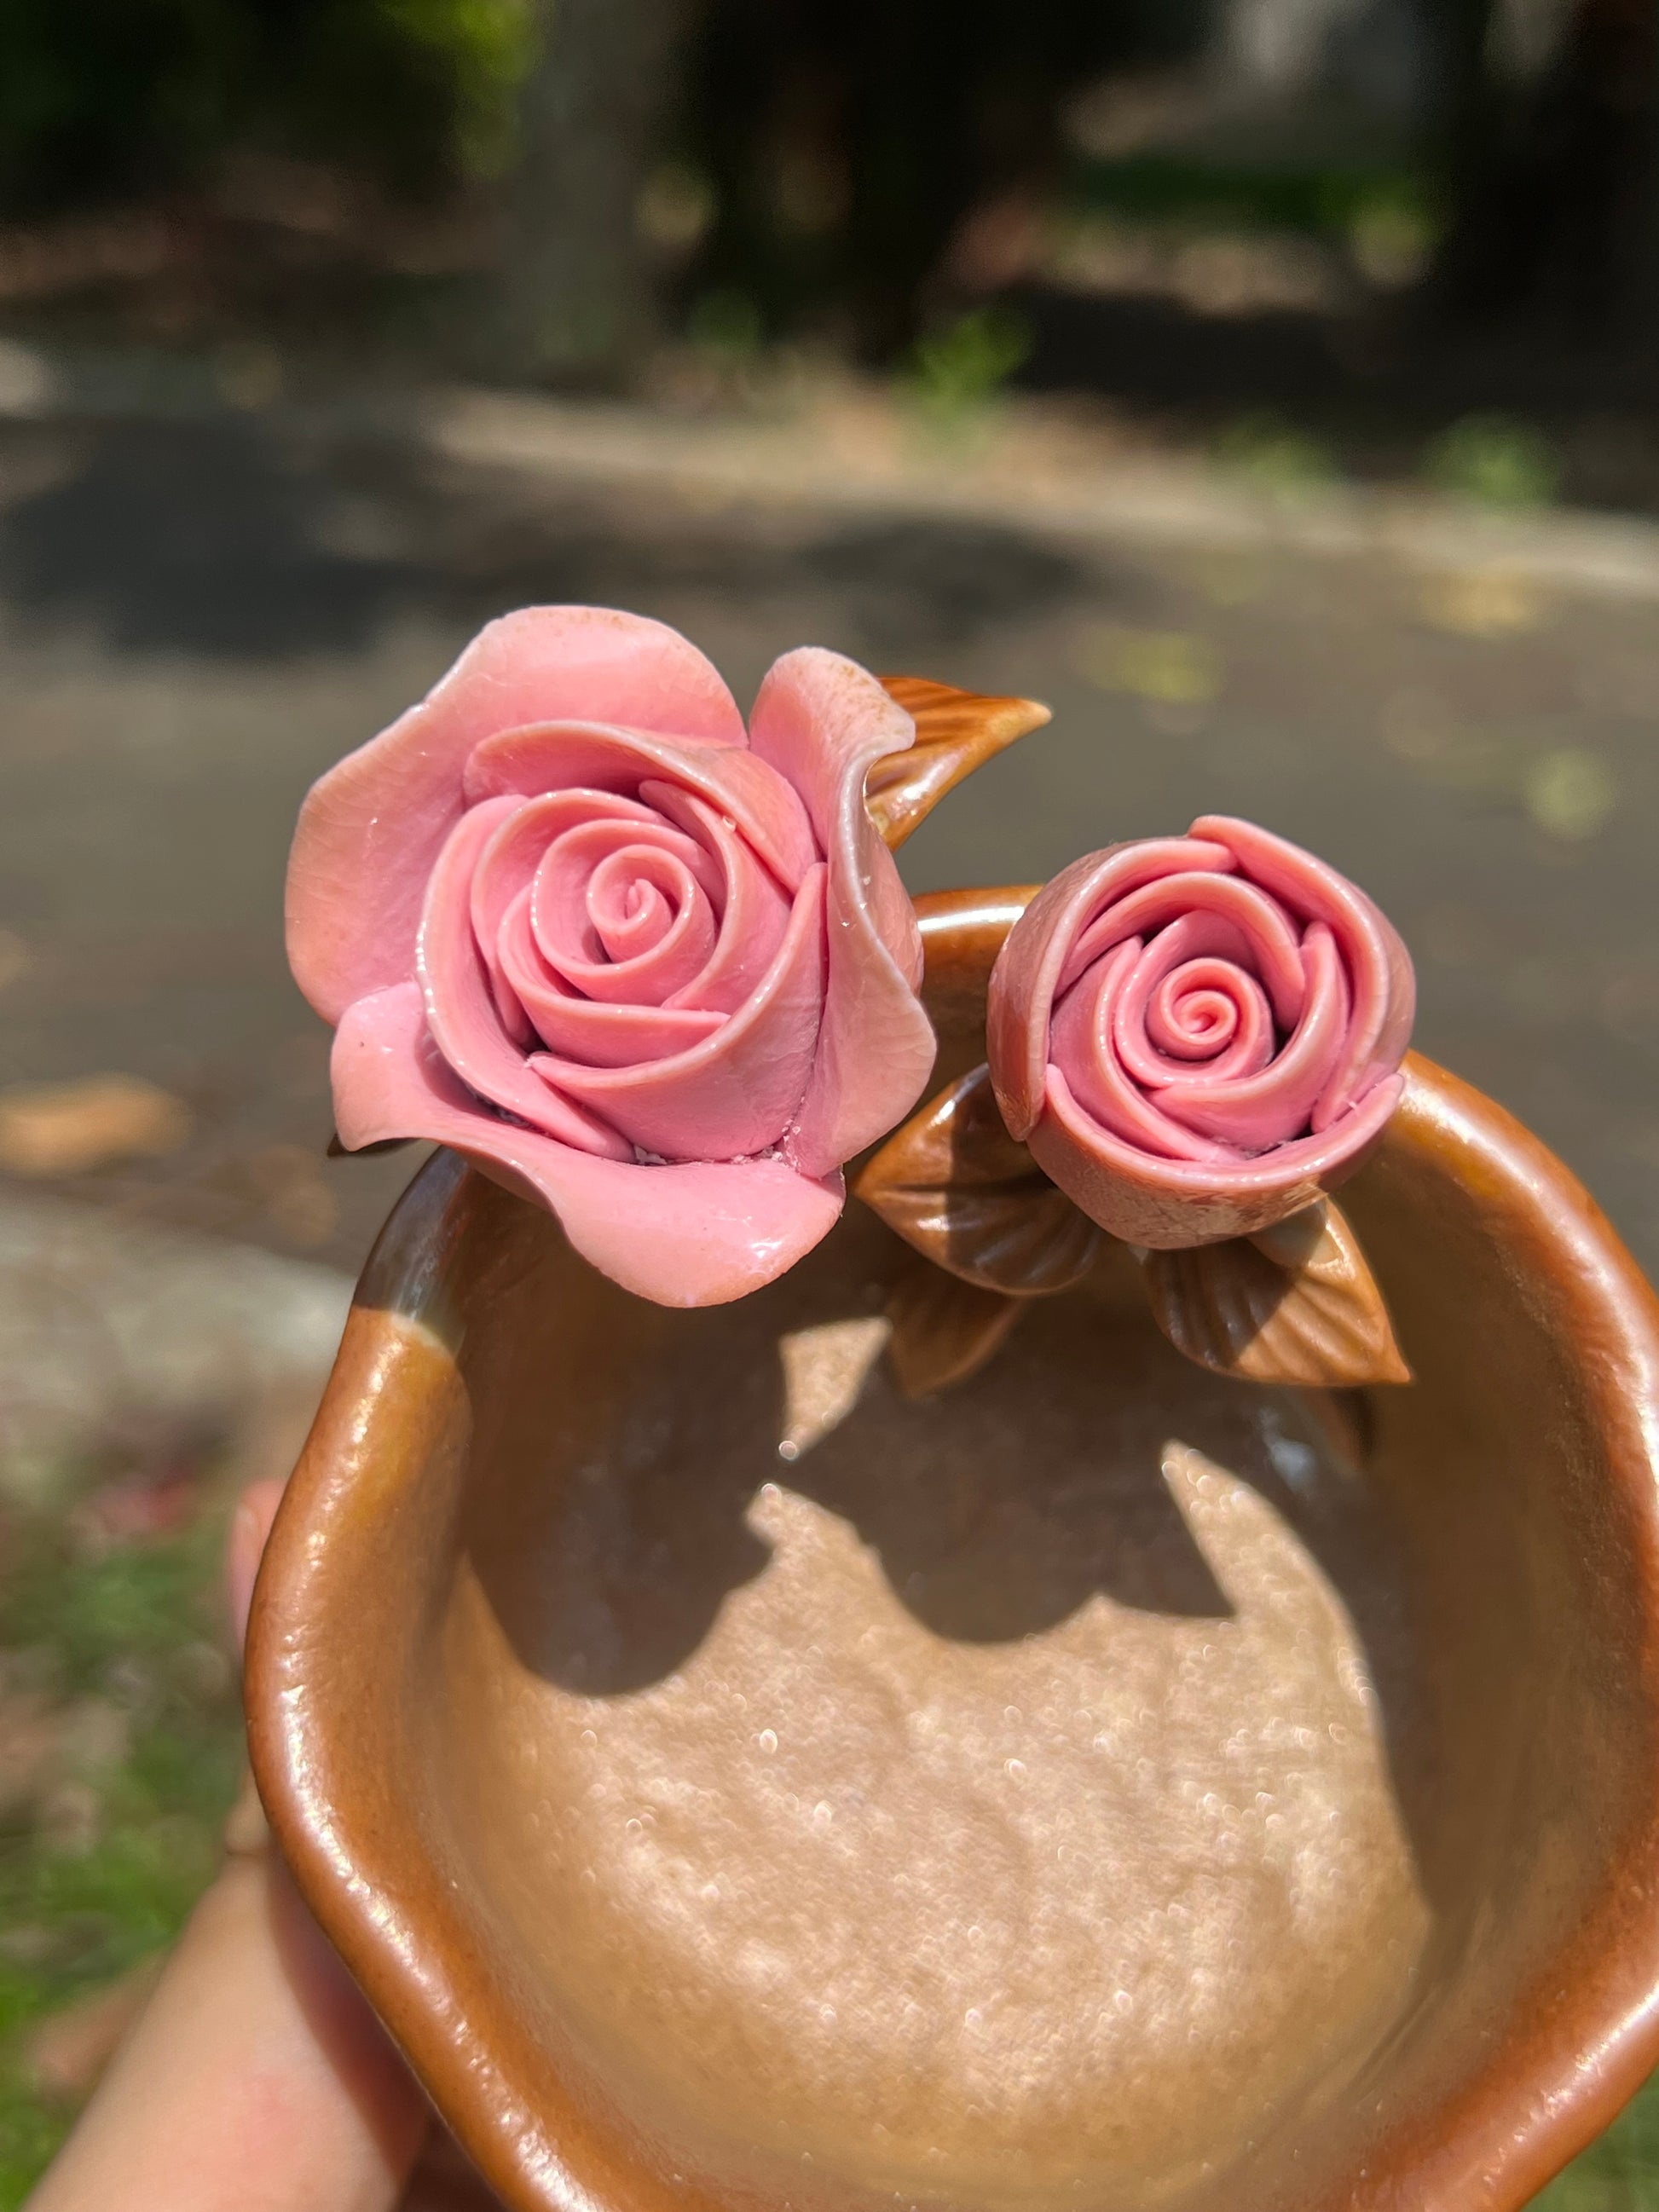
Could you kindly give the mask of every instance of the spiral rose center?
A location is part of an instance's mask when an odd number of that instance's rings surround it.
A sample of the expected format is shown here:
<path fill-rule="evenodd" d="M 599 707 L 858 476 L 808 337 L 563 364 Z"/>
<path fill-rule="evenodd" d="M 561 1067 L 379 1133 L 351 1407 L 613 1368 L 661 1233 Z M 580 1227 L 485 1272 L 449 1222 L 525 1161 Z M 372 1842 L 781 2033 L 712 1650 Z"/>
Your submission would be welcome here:
<path fill-rule="evenodd" d="M 715 942 L 725 894 L 719 872 L 693 838 L 665 824 L 592 822 L 567 830 L 550 842 L 535 871 L 531 896 L 531 920 L 535 946 L 559 982 L 591 1000 L 657 1006 L 691 982 L 703 969 Z"/>
<path fill-rule="evenodd" d="M 1148 1002 L 1146 1023 L 1148 1039 L 1160 1051 L 1182 1061 L 1203 1061 L 1223 1051 L 1237 1033 L 1242 1018 L 1240 999 L 1255 986 L 1241 970 L 1221 963 L 1194 961 L 1176 970 L 1154 989 Z"/>
<path fill-rule="evenodd" d="M 712 926 L 709 902 L 683 860 L 672 854 L 635 844 L 610 855 L 594 868 L 587 884 L 584 907 L 594 943 L 588 948 L 588 958 L 601 955 L 614 963 L 628 963 L 654 951 L 678 928 L 694 927 L 699 908 Z"/>
<path fill-rule="evenodd" d="M 1231 912 L 1199 905 L 1142 935 L 1125 934 L 1097 957 L 1056 1004 L 1053 1032 L 1054 1056 L 1078 1097 L 1102 1124 L 1145 1150 L 1197 1160 L 1255 1152 L 1300 1133 L 1340 1048 L 1348 1018 L 1349 992 L 1328 927 L 1315 921 L 1299 933 L 1288 914 L 1252 886 L 1200 878 L 1193 895 L 1228 901 Z M 1140 895 L 1137 918 L 1161 919 L 1151 897 Z M 1109 939 L 1110 919 L 1091 927 Z"/>

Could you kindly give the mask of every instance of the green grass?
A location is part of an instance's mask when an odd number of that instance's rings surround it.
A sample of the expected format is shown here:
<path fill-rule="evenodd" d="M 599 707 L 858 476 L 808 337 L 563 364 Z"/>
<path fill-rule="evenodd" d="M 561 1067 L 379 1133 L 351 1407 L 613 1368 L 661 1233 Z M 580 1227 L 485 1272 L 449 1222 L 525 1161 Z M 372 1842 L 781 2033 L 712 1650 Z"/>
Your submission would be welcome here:
<path fill-rule="evenodd" d="M 19 2206 L 66 2130 L 71 2115 L 33 2093 L 21 2062 L 30 2026 L 150 1955 L 174 1936 L 217 1863 L 218 1832 L 233 1795 L 240 1757 L 240 1715 L 231 1673 L 217 1655 L 222 1516 L 213 1514 L 182 1534 L 94 1555 L 64 1522 L 38 1515 L 10 1527 L 0 1595 L 0 1651 L 22 1656 L 27 1685 L 72 1714 L 94 1711 L 126 1739 L 83 1782 L 97 1808 L 87 1832 L 64 1838 L 23 1807 L 0 1825 L 0 2212 Z"/>
<path fill-rule="evenodd" d="M 1073 204 L 1083 209 L 1141 221 L 1278 231 L 1329 237 L 1350 235 L 1354 227 L 1386 212 L 1398 212 L 1432 231 L 1438 222 L 1431 190 L 1421 173 L 1408 169 L 1355 165 L 1354 168 L 1272 169 L 1154 155 L 1079 163 L 1073 175 Z"/>
<path fill-rule="evenodd" d="M 1659 2077 L 1655 2077 L 1639 2094 L 1613 2127 L 1535 2202 L 1534 2212 L 1655 2212 L 1659 2206 Z"/>
<path fill-rule="evenodd" d="M 64 1702 L 104 1699 L 126 1714 L 131 1732 L 125 1756 L 97 1778 L 102 1817 L 89 1849 L 54 1847 L 22 1814 L 0 1827 L 0 2212 L 15 2212 L 67 2130 L 73 2114 L 33 2094 L 19 2062 L 30 2024 L 107 1982 L 171 1940 L 216 1865 L 219 1829 L 232 1796 L 241 1756 L 240 1712 L 228 1671 L 216 1664 L 222 1516 L 210 1513 L 184 1534 L 90 1557 L 65 1524 L 42 1514 L 9 1526 L 0 1578 L 0 1653 L 28 1655 L 28 1679 Z M 1538 2200 L 1539 2212 L 1659 2212 L 1659 2080 L 1655 2081 L 1601 2140 Z"/>

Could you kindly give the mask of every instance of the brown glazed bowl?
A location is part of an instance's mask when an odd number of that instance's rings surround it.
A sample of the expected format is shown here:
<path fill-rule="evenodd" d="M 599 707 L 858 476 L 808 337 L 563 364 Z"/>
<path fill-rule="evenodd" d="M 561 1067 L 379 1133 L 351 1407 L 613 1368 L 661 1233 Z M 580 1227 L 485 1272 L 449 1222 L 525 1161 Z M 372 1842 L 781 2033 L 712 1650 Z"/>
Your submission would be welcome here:
<path fill-rule="evenodd" d="M 1403 1109 L 1344 1200 L 1389 1301 L 1415 1384 L 1364 1395 L 1268 1390 L 1188 1367 L 1153 1329 L 1121 1251 L 1074 1292 L 1037 1303 L 989 1367 L 931 1401 L 904 1401 L 880 1358 L 889 1285 L 910 1255 L 861 1207 L 790 1276 L 738 1305 L 683 1313 L 635 1302 L 572 1256 L 552 1220 L 441 1154 L 399 1202 L 363 1278 L 333 1377 L 265 1556 L 249 1648 L 247 1702 L 258 1785 L 302 1891 L 465 2149 L 519 2212 L 892 2212 L 892 2208 L 1288 2212 L 1518 2208 L 1615 2113 L 1659 2053 L 1659 1310 L 1580 1186 L 1524 1129 L 1455 1079 L 1416 1060 Z M 1018 898 L 981 892 L 923 902 L 945 1075 L 971 1054 L 989 964 Z"/>

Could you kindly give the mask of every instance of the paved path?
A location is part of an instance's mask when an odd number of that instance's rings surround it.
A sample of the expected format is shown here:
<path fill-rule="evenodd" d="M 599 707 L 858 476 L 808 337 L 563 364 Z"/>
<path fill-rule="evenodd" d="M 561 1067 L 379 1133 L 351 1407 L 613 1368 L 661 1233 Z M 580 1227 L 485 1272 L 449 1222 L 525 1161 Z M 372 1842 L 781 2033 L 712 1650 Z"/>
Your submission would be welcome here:
<path fill-rule="evenodd" d="M 1199 811 L 1244 811 L 1317 848 L 1376 894 L 1412 942 L 1424 988 L 1419 1042 L 1522 1113 L 1584 1175 L 1650 1267 L 1659 1271 L 1659 620 L 1641 590 L 1597 586 L 1573 546 L 1517 560 L 1455 534 L 1438 568 L 1363 532 L 1334 551 L 1310 532 L 1239 533 L 1193 509 L 1180 529 L 1000 520 L 989 506 L 763 499 L 740 473 L 592 468 L 477 435 L 415 442 L 320 422 L 206 415 L 192 419 L 0 422 L 0 1085 L 118 1070 L 145 1075 L 189 1100 L 197 1133 L 171 1160 L 90 1173 L 60 1187 L 111 1206 L 354 1267 L 408 1161 L 328 1164 L 325 1038 L 286 980 L 278 922 L 285 843 L 307 782 L 420 692 L 488 614 L 532 599 L 598 600 L 653 612 L 692 634 L 746 696 L 776 651 L 807 640 L 841 647 L 876 665 L 1049 699 L 1056 723 L 951 799 L 906 854 L 912 886 L 1039 878 L 1091 844 L 1183 826 Z"/>

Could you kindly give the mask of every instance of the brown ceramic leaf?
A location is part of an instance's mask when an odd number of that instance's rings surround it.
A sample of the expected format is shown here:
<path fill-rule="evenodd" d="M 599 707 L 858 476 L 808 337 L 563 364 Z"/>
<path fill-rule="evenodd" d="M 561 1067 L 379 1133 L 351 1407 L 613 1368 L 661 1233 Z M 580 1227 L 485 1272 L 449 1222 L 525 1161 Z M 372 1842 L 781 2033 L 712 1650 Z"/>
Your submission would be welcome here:
<path fill-rule="evenodd" d="M 911 1399 L 926 1397 L 967 1379 L 986 1364 L 1006 1340 L 1024 1309 L 1022 1301 L 958 1279 L 930 1263 L 908 1266 L 895 1285 L 886 1310 L 891 1329 L 887 1354 L 902 1391 Z"/>
<path fill-rule="evenodd" d="M 982 696 L 918 678 L 895 675 L 880 679 L 889 696 L 914 718 L 916 733 L 913 747 L 876 762 L 866 778 L 866 796 L 869 813 L 888 846 L 896 850 L 950 789 L 999 751 L 1048 722 L 1052 710 L 1039 702 L 1016 697 Z"/>
<path fill-rule="evenodd" d="M 1173 1344 L 1200 1366 L 1256 1382 L 1336 1388 L 1410 1381 L 1382 1297 L 1350 1225 L 1338 1206 L 1326 1200 L 1256 1235 L 1186 1249 L 1150 1252 L 1144 1262 L 1153 1315 Z"/>
<path fill-rule="evenodd" d="M 993 1096 L 988 1067 L 983 1063 L 941 1092 L 899 1129 L 867 1163 L 854 1184 L 854 1194 L 934 1265 L 983 1290 L 1016 1297 L 1043 1295 L 1067 1289 L 1087 1272 L 1099 1248 L 1102 1234 L 1038 1169 L 1025 1147 L 1009 1137 Z"/>

